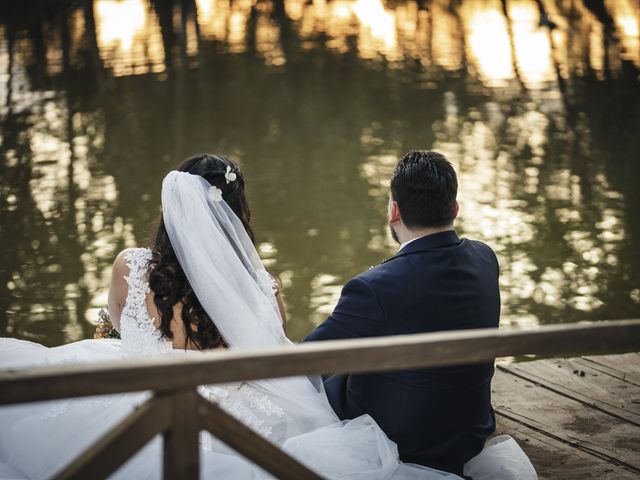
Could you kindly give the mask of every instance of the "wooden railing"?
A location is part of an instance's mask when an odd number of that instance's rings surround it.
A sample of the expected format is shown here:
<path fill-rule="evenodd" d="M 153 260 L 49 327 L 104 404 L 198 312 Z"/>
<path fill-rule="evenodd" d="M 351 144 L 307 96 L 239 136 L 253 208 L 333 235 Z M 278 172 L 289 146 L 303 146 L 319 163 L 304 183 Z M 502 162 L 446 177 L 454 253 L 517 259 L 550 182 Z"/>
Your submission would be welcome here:
<path fill-rule="evenodd" d="M 640 319 L 583 324 L 546 326 L 527 331 L 486 329 L 312 343 L 286 347 L 238 351 L 215 351 L 181 357 L 165 356 L 96 364 L 83 364 L 0 372 L 0 405 L 66 398 L 151 390 L 154 395 L 58 474 L 57 479 L 105 478 L 130 458 L 158 433 L 164 435 L 164 479 L 199 479 L 199 432 L 204 429 L 279 479 L 319 479 L 319 476 L 220 408 L 197 394 L 197 385 L 312 374 L 378 372 L 383 371 L 456 365 L 490 361 L 498 357 L 534 354 L 540 357 L 572 356 L 586 354 L 622 353 L 640 350 Z"/>

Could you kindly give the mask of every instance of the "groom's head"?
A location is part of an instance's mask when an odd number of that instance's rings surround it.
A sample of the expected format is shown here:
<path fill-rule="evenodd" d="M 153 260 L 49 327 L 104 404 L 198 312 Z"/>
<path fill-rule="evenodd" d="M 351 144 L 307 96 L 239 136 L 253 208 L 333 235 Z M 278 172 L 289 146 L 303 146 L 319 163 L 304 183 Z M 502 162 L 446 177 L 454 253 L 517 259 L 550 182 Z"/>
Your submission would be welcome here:
<path fill-rule="evenodd" d="M 455 171 L 451 164 L 442 154 L 432 151 L 413 151 L 408 153 L 400 160 L 393 173 L 391 180 L 391 194 L 389 210 L 389 222 L 394 239 L 399 242 L 406 241 L 407 231 L 425 231 L 451 228 L 458 211 L 458 205 L 456 200 L 457 190 L 457 179 Z"/>

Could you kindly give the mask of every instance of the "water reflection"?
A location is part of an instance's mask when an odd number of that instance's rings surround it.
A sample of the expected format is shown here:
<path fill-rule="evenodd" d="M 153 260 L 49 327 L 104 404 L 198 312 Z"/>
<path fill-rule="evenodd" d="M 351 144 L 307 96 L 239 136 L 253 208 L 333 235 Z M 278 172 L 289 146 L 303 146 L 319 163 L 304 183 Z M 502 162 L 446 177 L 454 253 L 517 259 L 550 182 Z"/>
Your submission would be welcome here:
<path fill-rule="evenodd" d="M 165 53 L 163 47 L 161 30 L 157 17 L 152 13 L 151 6 L 140 0 L 96 0 L 94 8 L 96 18 L 98 47 L 105 66 L 112 69 L 114 76 L 119 76 L 164 71 Z"/>
<path fill-rule="evenodd" d="M 469 49 L 469 56 L 473 65 L 477 69 L 479 76 L 486 85 L 496 87 L 506 86 L 508 81 L 515 77 L 513 55 L 509 34 L 507 17 L 501 13 L 499 1 L 490 2 L 487 6 L 483 0 L 476 0 L 475 3 L 464 3 L 461 12 L 464 17 L 466 28 L 466 43 Z"/>
<path fill-rule="evenodd" d="M 60 2 L 47 8 L 15 8 L 0 11 L 0 313 L 0 332 L 53 345 L 91 335 L 95 309 L 104 304 L 110 264 L 117 249 L 143 243 L 158 211 L 160 179 L 180 159 L 196 151 L 223 151 L 238 157 L 249 178 L 260 254 L 282 280 L 293 338 L 299 338 L 330 312 L 346 279 L 395 252 L 385 222 L 389 177 L 399 154 L 413 148 L 436 148 L 449 156 L 460 172 L 461 232 L 490 242 L 502 261 L 503 323 L 529 326 L 544 322 L 630 317 L 640 314 L 639 227 L 636 217 L 640 146 L 637 134 L 640 115 L 638 8 L 631 0 L 463 0 L 398 1 L 366 0 L 97 0 L 74 3 Z"/>

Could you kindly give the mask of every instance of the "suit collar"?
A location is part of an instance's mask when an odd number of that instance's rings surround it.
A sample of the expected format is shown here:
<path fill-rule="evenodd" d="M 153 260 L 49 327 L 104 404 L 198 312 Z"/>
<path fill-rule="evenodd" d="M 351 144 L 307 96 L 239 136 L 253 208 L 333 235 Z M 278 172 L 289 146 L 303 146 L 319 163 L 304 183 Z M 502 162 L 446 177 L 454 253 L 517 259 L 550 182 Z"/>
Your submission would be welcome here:
<path fill-rule="evenodd" d="M 460 242 L 460 239 L 454 229 L 447 231 L 428 235 L 414 240 L 403 248 L 394 256 L 384 262 L 383 263 L 402 256 L 430 249 L 434 249 L 456 244 Z"/>

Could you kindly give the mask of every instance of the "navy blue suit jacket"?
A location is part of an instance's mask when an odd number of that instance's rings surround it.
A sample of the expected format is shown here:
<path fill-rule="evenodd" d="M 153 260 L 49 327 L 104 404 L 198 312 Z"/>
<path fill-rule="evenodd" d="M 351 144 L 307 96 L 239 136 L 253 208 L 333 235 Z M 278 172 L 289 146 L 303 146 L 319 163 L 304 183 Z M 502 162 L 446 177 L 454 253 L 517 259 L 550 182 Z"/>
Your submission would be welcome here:
<path fill-rule="evenodd" d="M 394 257 L 350 280 L 344 287 L 338 304 L 330 317 L 310 334 L 304 341 L 328 340 L 480 328 L 499 327 L 500 301 L 498 281 L 499 269 L 496 257 L 491 248 L 481 242 L 459 238 L 453 230 L 419 238 L 400 250 Z M 389 437 L 398 444 L 402 461 L 421 464 L 462 475 L 463 464 L 482 450 L 486 438 L 495 431 L 495 418 L 491 403 L 491 384 L 494 368 L 492 363 L 362 375 L 335 375 L 325 379 L 325 387 L 332 406 L 341 419 L 353 418 L 366 413 L 372 416 Z"/>

